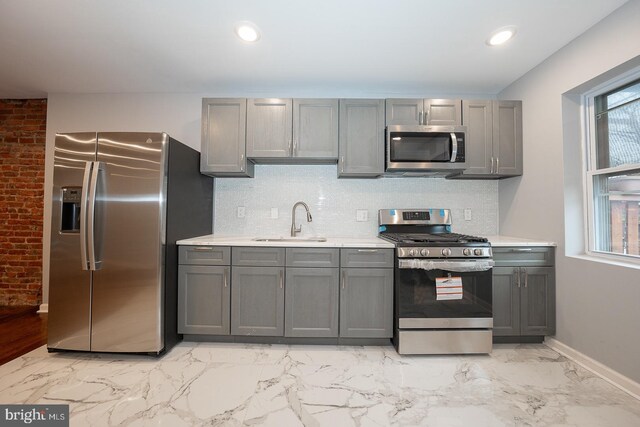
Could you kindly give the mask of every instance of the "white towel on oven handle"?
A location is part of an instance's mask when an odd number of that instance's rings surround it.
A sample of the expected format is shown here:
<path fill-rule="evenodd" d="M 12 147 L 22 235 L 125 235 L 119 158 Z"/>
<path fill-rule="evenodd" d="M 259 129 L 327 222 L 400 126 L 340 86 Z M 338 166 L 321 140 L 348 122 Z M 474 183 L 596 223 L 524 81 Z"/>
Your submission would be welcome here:
<path fill-rule="evenodd" d="M 399 269 L 412 269 L 435 270 L 442 270 L 456 272 L 463 272 L 486 271 L 492 268 L 495 264 L 493 260 L 489 260 L 457 261 L 438 260 L 418 259 L 399 259 Z"/>

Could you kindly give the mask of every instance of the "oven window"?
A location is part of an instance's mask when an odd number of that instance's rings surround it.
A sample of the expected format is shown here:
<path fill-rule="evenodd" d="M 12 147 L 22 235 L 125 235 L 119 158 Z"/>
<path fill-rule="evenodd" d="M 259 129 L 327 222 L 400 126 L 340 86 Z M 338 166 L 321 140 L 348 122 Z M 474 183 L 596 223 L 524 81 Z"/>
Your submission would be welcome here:
<path fill-rule="evenodd" d="M 458 273 L 440 270 L 402 269 L 396 269 L 396 305 L 397 317 L 402 318 L 492 318 L 492 271 Z M 462 295 L 460 299 L 445 299 L 441 293 L 439 299 L 436 287 L 437 278 L 447 279 L 461 277 L 462 287 Z"/>
<path fill-rule="evenodd" d="M 421 133 L 399 132 L 391 132 L 390 137 L 390 158 L 392 162 L 446 162 L 451 160 L 450 133 L 431 133 L 427 134 Z"/>

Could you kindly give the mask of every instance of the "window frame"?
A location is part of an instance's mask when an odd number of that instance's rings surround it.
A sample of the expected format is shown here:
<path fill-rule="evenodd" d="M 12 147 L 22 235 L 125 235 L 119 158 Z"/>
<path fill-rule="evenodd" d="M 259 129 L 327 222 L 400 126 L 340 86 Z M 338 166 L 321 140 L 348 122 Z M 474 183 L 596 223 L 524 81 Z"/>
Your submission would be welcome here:
<path fill-rule="evenodd" d="M 625 172 L 640 172 L 640 163 L 597 169 L 597 162 L 598 151 L 597 140 L 596 117 L 596 97 L 610 93 L 640 79 L 640 68 L 636 68 L 620 75 L 604 83 L 593 88 L 582 95 L 583 125 L 584 138 L 582 170 L 584 197 L 583 205 L 585 222 L 584 231 L 585 253 L 590 256 L 614 262 L 632 263 L 640 265 L 640 256 L 628 254 L 622 254 L 597 250 L 596 247 L 598 227 L 596 223 L 596 205 L 594 195 L 594 177 L 612 174 L 621 174 Z"/>

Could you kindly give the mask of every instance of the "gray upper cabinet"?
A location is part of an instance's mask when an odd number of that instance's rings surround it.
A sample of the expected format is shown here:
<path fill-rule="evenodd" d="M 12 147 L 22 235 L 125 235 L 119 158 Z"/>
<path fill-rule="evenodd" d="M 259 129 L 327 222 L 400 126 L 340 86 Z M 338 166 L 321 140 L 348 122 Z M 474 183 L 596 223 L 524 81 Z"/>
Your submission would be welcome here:
<path fill-rule="evenodd" d="M 292 99 L 267 98 L 265 99 L 247 99 L 247 157 L 255 159 L 265 158 L 269 159 L 289 157 L 292 149 Z"/>
<path fill-rule="evenodd" d="M 304 163 L 309 161 L 316 162 L 335 162 L 338 156 L 338 99 L 284 99 L 270 98 L 268 99 L 249 99 L 247 117 L 247 156 L 259 163 Z"/>
<path fill-rule="evenodd" d="M 341 99 L 339 105 L 340 118 L 339 123 L 339 146 L 338 177 L 375 177 L 384 173 L 384 155 L 385 101 L 373 99 Z"/>
<path fill-rule="evenodd" d="M 433 126 L 442 125 L 461 125 L 462 119 L 461 100 L 451 99 L 386 99 L 386 125 L 429 125 Z"/>
<path fill-rule="evenodd" d="M 254 173 L 253 164 L 247 161 L 245 150 L 247 106 L 246 99 L 227 99 L 205 98 L 202 101 L 201 171 L 204 174 L 215 176 L 245 176 L 252 177 Z"/>
<path fill-rule="evenodd" d="M 293 143 L 291 156 L 295 158 L 328 159 L 335 161 L 338 157 L 338 99 L 293 99 Z"/>
<path fill-rule="evenodd" d="M 467 140 L 466 153 L 468 168 L 461 174 L 452 178 L 502 178 L 522 175 L 523 158 L 522 153 L 522 101 L 465 100 L 462 102 L 463 108 L 463 123 L 467 128 Z"/>

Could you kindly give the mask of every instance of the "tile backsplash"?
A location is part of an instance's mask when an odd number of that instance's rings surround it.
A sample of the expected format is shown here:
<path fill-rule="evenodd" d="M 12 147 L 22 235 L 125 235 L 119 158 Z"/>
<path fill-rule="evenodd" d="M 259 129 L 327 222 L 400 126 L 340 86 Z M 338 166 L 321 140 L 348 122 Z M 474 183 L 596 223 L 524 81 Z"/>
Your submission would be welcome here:
<path fill-rule="evenodd" d="M 295 202 L 303 201 L 309 205 L 314 220 L 308 224 L 303 207 L 297 207 L 296 224 L 302 224 L 302 236 L 317 235 L 331 237 L 368 237 L 377 235 L 378 210 L 388 208 L 448 208 L 452 210 L 453 232 L 480 235 L 498 234 L 498 182 L 494 180 L 448 180 L 438 178 L 337 179 L 336 165 L 256 165 L 254 178 L 227 178 L 215 179 L 215 210 L 214 233 L 221 235 L 289 236 L 291 224 L 291 210 Z M 362 222 L 356 221 L 356 210 L 367 210 L 369 220 Z M 471 221 L 464 220 L 464 209 L 471 209 Z M 238 207 L 244 207 L 244 218 L 238 218 Z M 277 209 L 278 219 L 271 218 L 272 208 Z"/>

